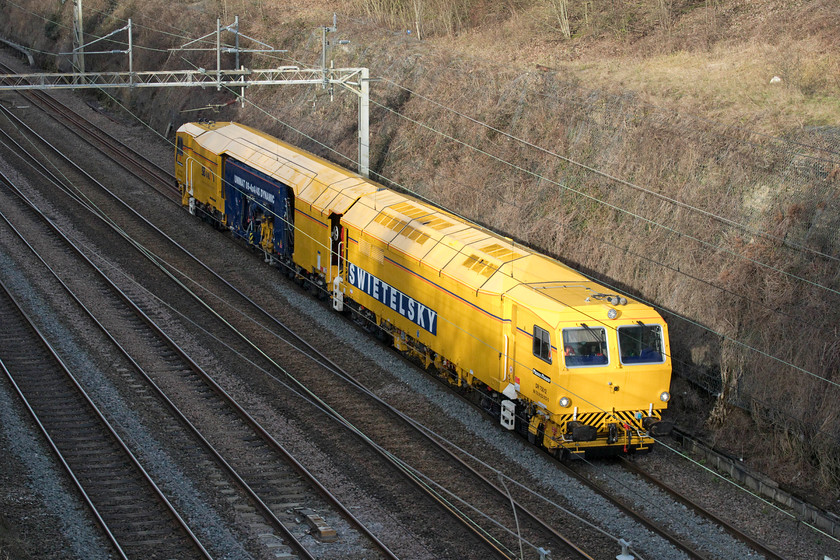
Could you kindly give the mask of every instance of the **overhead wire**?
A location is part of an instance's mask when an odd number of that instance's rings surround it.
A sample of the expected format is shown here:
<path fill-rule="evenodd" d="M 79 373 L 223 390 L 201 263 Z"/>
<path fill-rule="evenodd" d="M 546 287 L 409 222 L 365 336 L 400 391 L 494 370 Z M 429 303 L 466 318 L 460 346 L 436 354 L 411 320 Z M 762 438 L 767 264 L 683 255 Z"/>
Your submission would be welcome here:
<path fill-rule="evenodd" d="M 804 368 L 801 368 L 774 356 L 772 356 L 768 353 L 755 348 L 751 346 L 741 342 L 734 339 L 729 339 L 738 343 L 747 349 L 754 350 L 764 354 L 764 355 L 782 363 L 788 365 L 797 369 L 804 373 L 806 373 L 817 378 L 834 384 L 840 386 L 840 385 L 832 382 L 826 378 L 822 377 L 817 374 L 810 372 Z M 351 162 L 357 163 L 351 158 L 343 154 L 321 142 L 319 142 L 310 136 L 303 134 L 300 130 L 293 127 L 287 123 L 284 123 L 278 119 L 276 120 L 285 126 L 286 126 L 305 137 L 311 140 L 328 149 L 334 153 L 341 155 L 345 159 Z M 410 189 L 391 180 L 386 177 L 376 174 L 385 180 L 400 187 L 408 192 L 410 192 L 416 196 L 420 196 L 421 199 L 431 204 L 436 204 L 429 200 L 418 193 L 414 192 Z M 567 159 L 569 162 L 576 163 L 569 159 L 549 151 L 543 149 L 530 143 L 526 143 L 529 145 L 538 149 L 545 151 L 550 154 L 556 155 L 562 159 Z M 372 102 L 387 110 L 397 114 L 399 116 L 404 118 L 408 118 L 401 114 L 394 111 L 390 108 L 375 101 Z M 446 136 L 451 140 L 462 144 L 468 147 L 481 151 L 476 148 L 474 148 L 468 144 L 454 138 L 448 135 L 443 135 Z M 455 112 L 464 117 L 478 124 L 489 127 L 486 123 L 482 123 L 466 115 L 464 115 L 455 111 Z M 516 140 L 521 141 L 521 140 L 509 134 L 505 133 L 494 127 L 490 127 L 495 131 Z M 508 164 L 515 168 L 517 168 L 521 171 L 527 171 L 504 160 L 500 158 L 495 158 L 500 161 Z M 413 94 L 418 94 L 399 85 L 386 78 L 384 80 L 389 82 L 401 88 L 405 89 Z M 549 179 L 540 175 L 531 173 L 534 175 L 549 182 L 554 182 Z M 653 262 L 662 266 L 668 266 L 663 263 L 658 263 L 658 261 L 654 261 L 651 259 L 647 259 L 652 262 Z M 443 134 L 443 133 L 427 126 L 425 127 L 439 134 Z M 678 269 L 677 268 L 677 272 L 681 274 L 685 274 L 690 277 L 694 278 L 693 276 L 683 272 Z M 448 110 L 453 110 L 440 104 L 436 102 L 432 101 L 434 103 Z M 275 117 L 261 108 L 259 109 L 273 118 Z M 615 209 L 624 211 L 619 207 L 613 205 L 609 205 Z M 671 232 L 681 235 L 680 233 L 675 230 L 669 228 Z M 686 318 L 678 314 L 671 313 L 682 319 L 686 319 Z M 495 157 L 488 153 L 483 151 L 481 152 L 490 157 Z M 464 217 L 455 212 L 452 212 L 456 215 L 464 219 Z M 717 335 L 721 337 L 721 333 L 710 331 Z M 591 170 L 595 172 L 600 172 L 591 168 L 584 166 Z M 417 124 L 421 124 L 412 119 L 408 119 Z M 594 197 L 589 197 L 596 201 L 600 200 Z M 705 327 L 697 323 L 693 323 L 697 326 Z M 584 196 L 588 196 L 573 189 L 572 189 Z M 555 182 L 559 187 L 564 185 Z M 635 185 L 631 185 L 635 188 L 642 188 Z M 737 254 L 730 252 L 734 256 L 738 256 Z M 257 105 L 251 102 L 252 107 Z M 606 175 L 607 178 L 612 178 L 610 175 Z M 719 289 L 723 290 L 724 288 L 719 287 L 715 286 Z M 746 296 L 741 296 L 747 299 L 751 299 Z M 654 224 L 657 222 L 650 221 L 650 223 Z M 753 260 L 757 264 L 761 264 L 757 261 Z M 645 301 L 645 303 L 653 305 L 649 302 Z M 428 99 L 421 95 L 424 99 Z M 642 190 L 648 191 L 646 188 Z M 691 235 L 690 238 L 695 239 Z M 628 252 L 633 253 L 629 249 Z M 709 285 L 715 285 L 710 283 L 709 283 Z M 617 179 L 615 179 L 621 181 L 623 180 Z M 780 271 L 772 267 L 775 270 Z M 658 194 L 657 192 L 653 194 Z M 502 202 L 507 202 L 503 200 Z M 446 210 L 451 212 L 451 210 Z M 773 311 L 778 311 L 777 309 Z M 230 92 L 235 93 L 236 92 Z"/>
<path fill-rule="evenodd" d="M 746 255 L 739 254 L 732 250 L 704 240 L 626 209 L 570 186 L 560 181 L 554 180 L 497 156 L 412 118 L 372 99 L 371 103 L 420 127 L 440 135 L 453 142 L 463 146 L 499 163 L 506 165 L 513 169 L 565 189 L 591 201 L 607 207 L 650 225 L 695 242 L 706 247 L 739 259 L 745 260 L 758 266 L 824 290 L 840 296 L 840 290 L 832 288 L 765 263 Z"/>
<path fill-rule="evenodd" d="M 702 208 L 695 206 L 613 175 L 538 145 L 474 118 L 462 112 L 434 100 L 416 91 L 401 85 L 387 78 L 381 78 L 382 81 L 391 85 L 425 101 L 437 107 L 516 142 L 540 152 L 553 158 L 562 160 L 589 173 L 600 176 L 610 181 L 633 189 L 666 202 L 675 206 L 686 209 L 727 225 L 757 236 L 764 237 L 779 243 L 829 259 L 840 262 L 840 257 L 824 253 L 804 246 L 800 244 L 795 244 L 782 237 L 758 230 Z M 560 183 L 549 181 L 559 186 L 580 194 Z M 480 151 L 466 143 L 461 145 Z M 378 104 L 382 108 L 389 108 L 383 105 Z M 484 155 L 491 154 L 479 151 Z M 519 167 L 518 171 L 526 171 Z"/>
<path fill-rule="evenodd" d="M 730 340 L 748 350 L 754 351 L 764 356 L 817 379 L 828 383 L 839 388 L 840 384 L 807 369 L 796 365 L 791 362 L 770 354 L 770 353 L 726 335 L 700 323 L 680 314 L 673 312 L 668 313 L 673 315 L 695 326 L 699 327 L 725 339 Z M 248 103 L 279 123 L 289 128 L 304 137 L 339 155 L 351 162 L 357 163 L 350 157 L 342 154 L 333 148 L 304 133 L 295 127 L 285 122 L 261 107 L 249 100 Z M 434 202 L 405 186 L 382 176 L 385 180 L 418 197 L 422 200 L 434 206 L 439 206 Z M 592 280 L 606 285 L 620 292 L 621 290 L 601 280 L 596 280 L 583 273 Z M 422 125 L 437 133 L 443 134 L 454 141 L 461 143 L 463 142 L 453 138 L 430 127 Z M 640 301 L 649 305 L 656 305 L 642 298 L 636 297 Z M 389 108 L 374 101 L 371 102 L 402 116 Z M 451 210 L 445 209 L 462 219 L 468 219 Z M 550 182 L 550 179 L 537 175 L 542 178 Z M 509 163 L 505 161 L 499 158 L 501 162 Z M 602 321 L 592 318 L 600 323 Z M 490 344 L 484 341 L 483 344 Z"/>
<path fill-rule="evenodd" d="M 341 157 L 345 157 L 343 158 L 350 160 L 348 161 L 353 161 L 352 159 L 346 156 L 341 155 L 343 156 Z M 319 142 L 319 144 L 321 144 L 322 146 L 326 146 L 325 145 Z M 281 123 L 283 122 L 282 121 L 278 121 L 282 124 L 286 124 L 285 123 Z M 333 150 L 332 150 L 333 152 L 338 153 L 337 151 Z M 310 139 L 314 141 L 314 139 L 310 137 Z M 388 180 L 387 178 L 384 179 Z M 382 106 L 381 103 L 380 106 Z M 296 132 L 301 132 L 299 131 L 298 131 Z"/>

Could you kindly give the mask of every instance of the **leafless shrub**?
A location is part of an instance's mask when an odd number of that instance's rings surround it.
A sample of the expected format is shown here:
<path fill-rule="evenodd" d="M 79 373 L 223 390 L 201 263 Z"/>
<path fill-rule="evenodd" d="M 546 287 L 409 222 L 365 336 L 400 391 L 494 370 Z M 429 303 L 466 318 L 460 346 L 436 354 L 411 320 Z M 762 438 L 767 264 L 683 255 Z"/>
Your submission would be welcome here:
<path fill-rule="evenodd" d="M 559 28 L 563 36 L 567 39 L 571 39 L 571 29 L 570 24 L 568 0 L 548 0 L 550 6 L 557 20 Z"/>
<path fill-rule="evenodd" d="M 660 24 L 663 28 L 667 30 L 671 27 L 671 22 L 672 18 L 671 14 L 672 6 L 671 7 L 672 0 L 658 0 L 658 17 Z"/>
<path fill-rule="evenodd" d="M 840 383 L 840 301 L 836 257 L 840 252 L 840 167 L 836 124 L 791 130 L 789 139 L 771 138 L 734 125 L 729 127 L 645 105 L 632 92 L 608 93 L 550 71 L 535 73 L 505 65 L 484 64 L 457 53 L 426 52 L 416 64 L 403 32 L 396 38 L 365 37 L 386 46 L 346 54 L 350 67 L 362 58 L 378 73 L 413 90 L 410 98 L 395 94 L 384 81 L 376 85 L 375 100 L 398 108 L 398 114 L 374 107 L 373 138 L 383 138 L 377 169 L 384 177 L 574 264 L 601 280 L 654 303 L 670 317 L 675 372 L 718 397 L 712 419 L 732 421 L 749 412 L 756 430 L 777 453 L 787 453 L 813 466 L 825 483 L 838 480 L 836 389 L 831 383 Z M 125 91 L 124 100 L 140 108 L 158 129 L 200 116 L 245 121 L 352 168 L 352 161 L 335 153 L 355 153 L 355 100 L 338 94 L 330 104 L 328 94 L 312 86 L 288 90 L 256 90 L 248 96 L 271 113 L 230 107 L 219 113 L 178 113 L 231 97 L 214 91 L 158 95 L 153 99 Z M 420 30 L 423 37 L 456 34 L 471 26 L 524 9 L 524 0 L 497 3 L 493 12 L 477 0 L 352 0 L 354 9 L 388 28 Z M 674 34 L 677 12 L 698 6 L 711 29 L 722 25 L 722 1 L 595 0 L 567 5 L 568 31 L 624 37 L 664 27 L 666 7 Z M 241 6 L 260 14 L 254 35 L 293 51 L 296 60 L 316 60 L 319 42 L 311 30 L 315 16 L 265 10 L 262 2 L 197 3 L 208 10 L 190 8 L 182 3 L 155 2 L 156 20 L 177 21 L 180 28 L 213 29 L 217 8 L 228 13 Z M 816 99 L 840 85 L 836 56 L 812 57 L 805 48 L 777 61 L 788 93 Z M 66 26 L 49 41 L 43 32 L 44 19 L 9 19 L 0 25 L 20 36 L 41 37 L 33 47 L 67 51 L 69 13 L 44 0 L 42 13 Z M 137 68 L 176 63 L 142 51 L 135 62 Z M 607 179 L 563 157 L 635 184 L 639 189 Z M 213 67 L 212 55 L 193 55 L 195 66 Z M 325 145 L 292 131 L 276 120 L 290 122 Z M 102 34 L 114 28 L 104 17 L 93 31 Z M 458 112 L 493 125 L 494 131 L 458 116 Z M 171 36 L 154 48 L 177 46 L 179 40 Z M 533 147 L 507 137 L 507 133 L 533 143 Z"/>
<path fill-rule="evenodd" d="M 402 29 L 417 32 L 421 37 L 427 35 L 450 35 L 460 32 L 469 19 L 474 2 L 470 0 L 458 0 L 453 2 L 444 0 L 357 0 L 356 8 L 369 17 L 395 29 Z"/>

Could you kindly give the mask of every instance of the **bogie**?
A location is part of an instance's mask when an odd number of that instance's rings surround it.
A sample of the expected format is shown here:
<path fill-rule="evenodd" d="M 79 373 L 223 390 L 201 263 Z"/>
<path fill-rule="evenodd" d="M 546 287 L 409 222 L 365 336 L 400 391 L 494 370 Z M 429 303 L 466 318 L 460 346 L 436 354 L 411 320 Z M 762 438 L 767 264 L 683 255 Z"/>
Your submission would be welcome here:
<path fill-rule="evenodd" d="M 235 123 L 188 123 L 179 128 L 176 155 L 176 177 L 189 211 L 231 231 L 319 299 L 333 298 L 332 309 L 350 315 L 353 321 L 468 396 L 507 429 L 518 432 L 555 455 L 574 456 L 596 451 L 623 452 L 649 448 L 653 441 L 649 431 L 666 429 L 660 418 L 667 404 L 671 368 L 666 324 L 652 308 L 612 292 L 556 261 L 431 205 L 390 190 L 267 135 Z"/>

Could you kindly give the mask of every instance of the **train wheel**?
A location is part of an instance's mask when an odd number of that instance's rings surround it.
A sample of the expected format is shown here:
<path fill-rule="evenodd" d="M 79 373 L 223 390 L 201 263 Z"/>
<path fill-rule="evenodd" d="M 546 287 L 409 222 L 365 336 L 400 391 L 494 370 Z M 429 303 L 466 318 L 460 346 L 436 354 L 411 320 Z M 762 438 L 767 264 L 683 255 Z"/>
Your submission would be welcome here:
<path fill-rule="evenodd" d="M 540 448 L 545 448 L 544 442 L 545 432 L 545 426 L 543 422 L 540 422 L 537 429 L 536 439 L 536 443 Z"/>
<path fill-rule="evenodd" d="M 384 329 L 380 327 L 376 327 L 376 336 L 378 340 L 389 345 L 393 345 L 394 341 L 393 336 L 388 332 Z"/>
<path fill-rule="evenodd" d="M 551 450 L 551 454 L 557 459 L 561 462 L 568 465 L 571 461 L 571 454 L 568 449 L 560 448 L 555 448 Z"/>
<path fill-rule="evenodd" d="M 316 297 L 321 301 L 325 301 L 330 295 L 326 285 L 323 280 L 319 278 L 315 283 L 316 293 Z"/>

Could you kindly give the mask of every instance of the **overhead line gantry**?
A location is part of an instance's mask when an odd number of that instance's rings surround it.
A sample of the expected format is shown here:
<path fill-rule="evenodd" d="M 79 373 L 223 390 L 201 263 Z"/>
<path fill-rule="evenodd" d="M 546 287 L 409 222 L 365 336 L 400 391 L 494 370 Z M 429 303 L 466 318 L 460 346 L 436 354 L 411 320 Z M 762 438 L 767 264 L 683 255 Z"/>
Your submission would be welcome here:
<path fill-rule="evenodd" d="M 72 53 L 75 72 L 62 73 L 0 74 L 0 91 L 72 89 L 121 89 L 179 87 L 228 88 L 244 102 L 245 89 L 254 86 L 283 85 L 320 85 L 332 88 L 337 85 L 351 91 L 359 97 L 358 114 L 358 158 L 359 174 L 369 177 L 369 69 L 364 67 L 356 68 L 327 68 L 327 49 L 331 47 L 326 34 L 336 31 L 335 15 L 332 26 L 325 26 L 322 30 L 321 68 L 301 68 L 297 66 L 281 66 L 276 68 L 252 69 L 239 66 L 239 53 L 259 53 L 282 52 L 247 36 L 242 36 L 261 45 L 260 49 L 239 49 L 239 20 L 237 16 L 234 24 L 223 27 L 217 18 L 216 31 L 171 51 L 216 51 L 216 69 L 201 68 L 165 71 L 133 71 L 132 20 L 126 26 L 88 44 L 75 46 Z M 84 70 L 84 48 L 122 31 L 128 31 L 128 49 L 96 52 L 87 54 L 128 54 L 129 72 L 88 72 Z M 236 55 L 237 69 L 224 69 L 220 66 L 222 53 Z M 233 32 L 236 36 L 236 47 L 222 47 L 221 31 Z M 215 48 L 190 48 L 195 43 L 207 39 L 213 35 L 217 38 Z"/>

